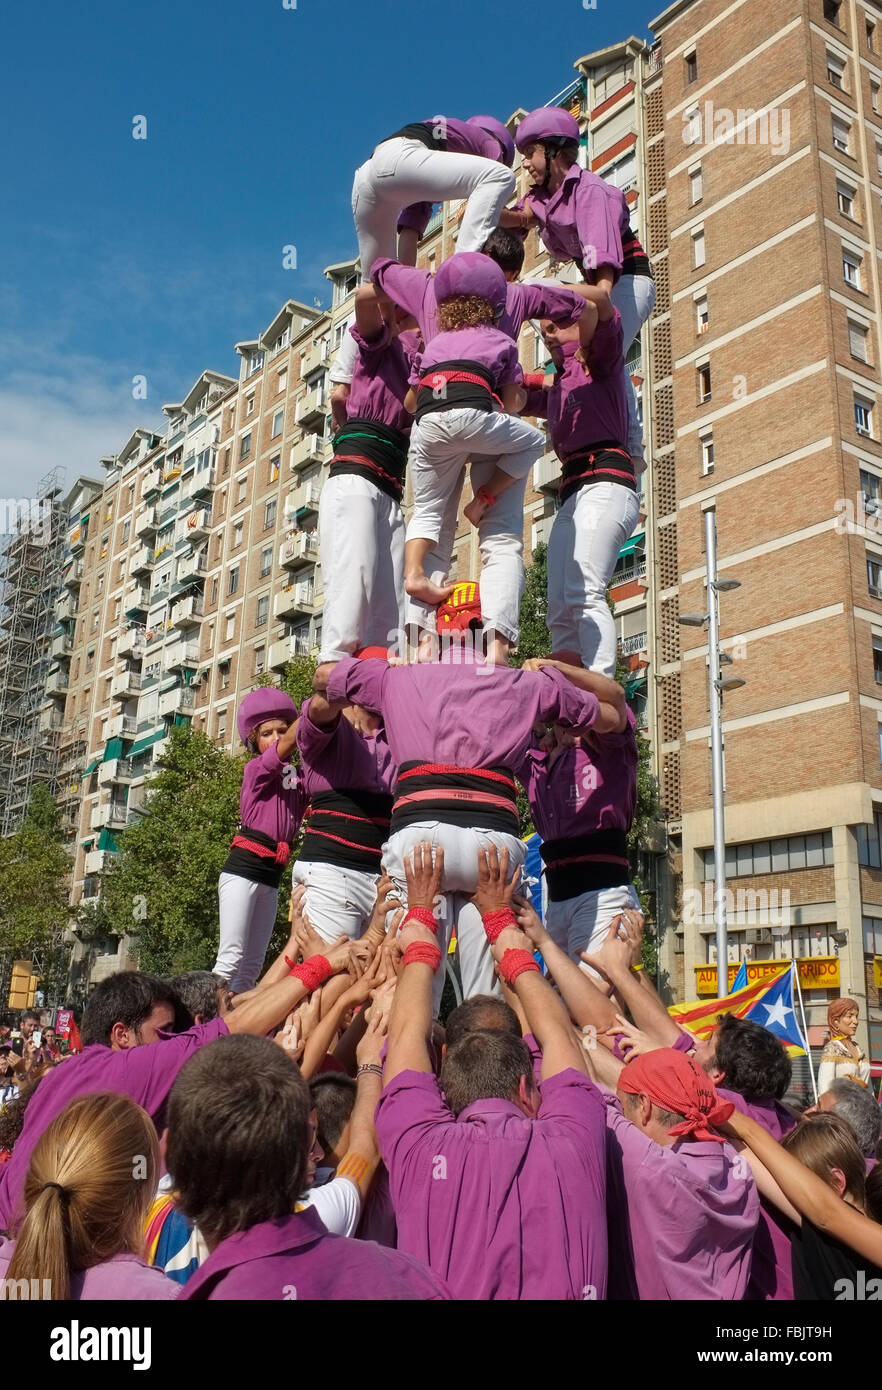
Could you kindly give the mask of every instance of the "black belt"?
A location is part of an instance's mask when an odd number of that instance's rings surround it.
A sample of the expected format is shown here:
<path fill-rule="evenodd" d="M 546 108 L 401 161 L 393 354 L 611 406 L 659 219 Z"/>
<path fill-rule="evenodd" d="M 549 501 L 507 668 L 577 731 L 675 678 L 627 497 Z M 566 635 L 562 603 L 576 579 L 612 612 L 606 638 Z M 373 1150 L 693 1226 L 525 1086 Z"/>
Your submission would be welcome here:
<path fill-rule="evenodd" d="M 477 826 L 514 834 L 520 832 L 517 806 L 517 789 L 513 773 L 506 766 L 498 765 L 485 769 L 462 768 L 451 765 L 410 761 L 399 766 L 392 815 L 391 834 L 418 821 L 433 820 L 466 828 Z"/>
<path fill-rule="evenodd" d="M 396 501 L 401 501 L 408 450 L 408 439 L 401 431 L 381 423 L 357 417 L 347 421 L 334 439 L 334 456 L 330 462 L 329 476 L 352 474 L 364 477 Z"/>
<path fill-rule="evenodd" d="M 579 488 L 600 482 L 613 482 L 637 492 L 633 464 L 630 455 L 616 441 L 598 441 L 578 451 L 562 462 L 559 496 L 561 505 Z"/>
<path fill-rule="evenodd" d="M 272 857 L 265 857 L 233 842 L 221 872 L 230 873 L 251 881 L 278 887 L 285 867 Z M 241 825 L 235 838 L 243 837 L 276 854 L 280 842 L 260 831 Z"/>
<path fill-rule="evenodd" d="M 631 880 L 626 832 L 618 830 L 602 830 L 582 835 L 546 840 L 540 845 L 540 853 L 543 860 L 549 900 L 554 902 L 570 899 L 586 892 L 627 885 Z"/>
<path fill-rule="evenodd" d="M 419 382 L 415 419 L 419 421 L 426 414 L 464 408 L 474 409 L 488 413 L 493 410 L 494 384 L 491 373 L 479 363 L 468 360 L 452 360 L 439 363 L 424 370 Z"/>
<path fill-rule="evenodd" d="M 447 151 L 447 136 L 436 137 L 435 132 L 437 125 L 420 122 L 406 125 L 380 143 L 384 143 L 388 140 L 402 138 L 419 141 L 428 149 Z"/>
<path fill-rule="evenodd" d="M 347 788 L 313 794 L 305 819 L 305 834 L 299 860 L 326 863 L 365 872 L 379 873 L 383 845 L 389 834 L 392 800 L 391 794 Z"/>

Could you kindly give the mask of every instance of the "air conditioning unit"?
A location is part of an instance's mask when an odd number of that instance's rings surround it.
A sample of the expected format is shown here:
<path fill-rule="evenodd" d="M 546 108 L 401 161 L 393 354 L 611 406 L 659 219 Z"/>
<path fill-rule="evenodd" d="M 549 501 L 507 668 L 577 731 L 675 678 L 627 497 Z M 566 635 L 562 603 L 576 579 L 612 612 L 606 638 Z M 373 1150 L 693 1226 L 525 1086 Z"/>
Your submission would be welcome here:
<path fill-rule="evenodd" d="M 189 683 L 190 687 L 197 688 L 202 684 L 202 678 L 200 673 L 189 678 Z"/>
<path fill-rule="evenodd" d="M 746 943 L 752 945 L 767 944 L 771 944 L 773 938 L 771 928 L 748 928 L 745 933 Z"/>
<path fill-rule="evenodd" d="M 861 505 L 864 512 L 869 515 L 878 516 L 882 508 L 882 504 L 879 499 L 872 498 L 863 493 L 861 495 Z"/>

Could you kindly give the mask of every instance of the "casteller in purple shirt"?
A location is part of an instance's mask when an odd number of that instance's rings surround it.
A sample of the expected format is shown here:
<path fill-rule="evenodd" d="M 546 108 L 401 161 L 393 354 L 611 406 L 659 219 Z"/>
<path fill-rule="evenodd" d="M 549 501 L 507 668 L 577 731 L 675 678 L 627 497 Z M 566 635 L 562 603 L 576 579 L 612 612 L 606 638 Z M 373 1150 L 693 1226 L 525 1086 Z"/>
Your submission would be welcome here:
<path fill-rule="evenodd" d="M 407 1255 L 367 1241 L 329 1234 L 314 1210 L 307 1209 L 286 1217 L 263 1222 L 224 1238 L 186 1284 L 179 1297 L 183 1300 L 220 1301 L 446 1301 L 452 1295 L 442 1280 Z"/>
<path fill-rule="evenodd" d="M 513 1102 L 499 1097 L 476 1100 L 454 1117 L 433 1074 L 412 1071 L 399 1072 L 382 1092 L 375 1119 L 380 1152 L 387 1167 L 397 1221 L 399 1249 L 411 1253 L 448 1281 L 455 1297 L 464 1300 L 577 1300 L 605 1298 L 607 1269 L 603 1108 L 598 1090 L 583 1073 L 570 1068 L 542 1081 L 539 1115 L 531 1119 Z"/>
<path fill-rule="evenodd" d="M 118 1050 L 101 1043 L 90 1044 L 77 1056 L 67 1059 L 41 1079 L 28 1104 L 22 1131 L 16 1142 L 12 1158 L 0 1171 L 0 1229 L 9 1229 L 21 1195 L 33 1148 L 48 1126 L 75 1097 L 93 1092 L 112 1091 L 127 1095 L 147 1112 L 160 1131 L 166 1102 L 179 1072 L 195 1051 L 229 1032 L 223 1019 L 216 1019 L 157 1042 Z"/>

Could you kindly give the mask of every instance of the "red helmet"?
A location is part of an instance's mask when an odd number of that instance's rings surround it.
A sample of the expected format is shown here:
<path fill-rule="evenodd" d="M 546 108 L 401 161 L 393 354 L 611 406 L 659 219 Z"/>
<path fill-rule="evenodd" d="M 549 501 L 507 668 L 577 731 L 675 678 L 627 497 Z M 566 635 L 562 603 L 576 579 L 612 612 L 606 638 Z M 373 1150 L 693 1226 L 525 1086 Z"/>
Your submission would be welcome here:
<path fill-rule="evenodd" d="M 466 124 L 474 124 L 493 136 L 500 144 L 502 151 L 502 160 L 510 169 L 513 165 L 515 153 L 515 146 L 511 134 L 503 123 L 494 117 L 485 115 L 479 115 L 468 118 Z"/>

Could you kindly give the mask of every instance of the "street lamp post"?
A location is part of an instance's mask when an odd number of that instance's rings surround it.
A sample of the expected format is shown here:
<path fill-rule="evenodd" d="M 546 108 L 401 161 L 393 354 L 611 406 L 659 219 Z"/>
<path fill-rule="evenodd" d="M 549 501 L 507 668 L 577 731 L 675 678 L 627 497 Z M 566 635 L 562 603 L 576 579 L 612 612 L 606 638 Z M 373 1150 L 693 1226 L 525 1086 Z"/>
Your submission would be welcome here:
<path fill-rule="evenodd" d="M 722 999 L 728 992 L 728 960 L 726 894 L 723 744 L 722 727 L 722 693 L 745 685 L 744 680 L 736 677 L 722 678 L 721 665 L 732 660 L 720 650 L 719 627 L 719 593 L 740 587 L 739 580 L 718 580 L 717 566 L 715 509 L 709 506 L 704 512 L 707 571 L 708 612 L 702 615 L 686 614 L 680 616 L 680 622 L 686 626 L 708 627 L 708 691 L 710 715 L 714 849 L 714 917 L 717 965 L 717 996 Z"/>

